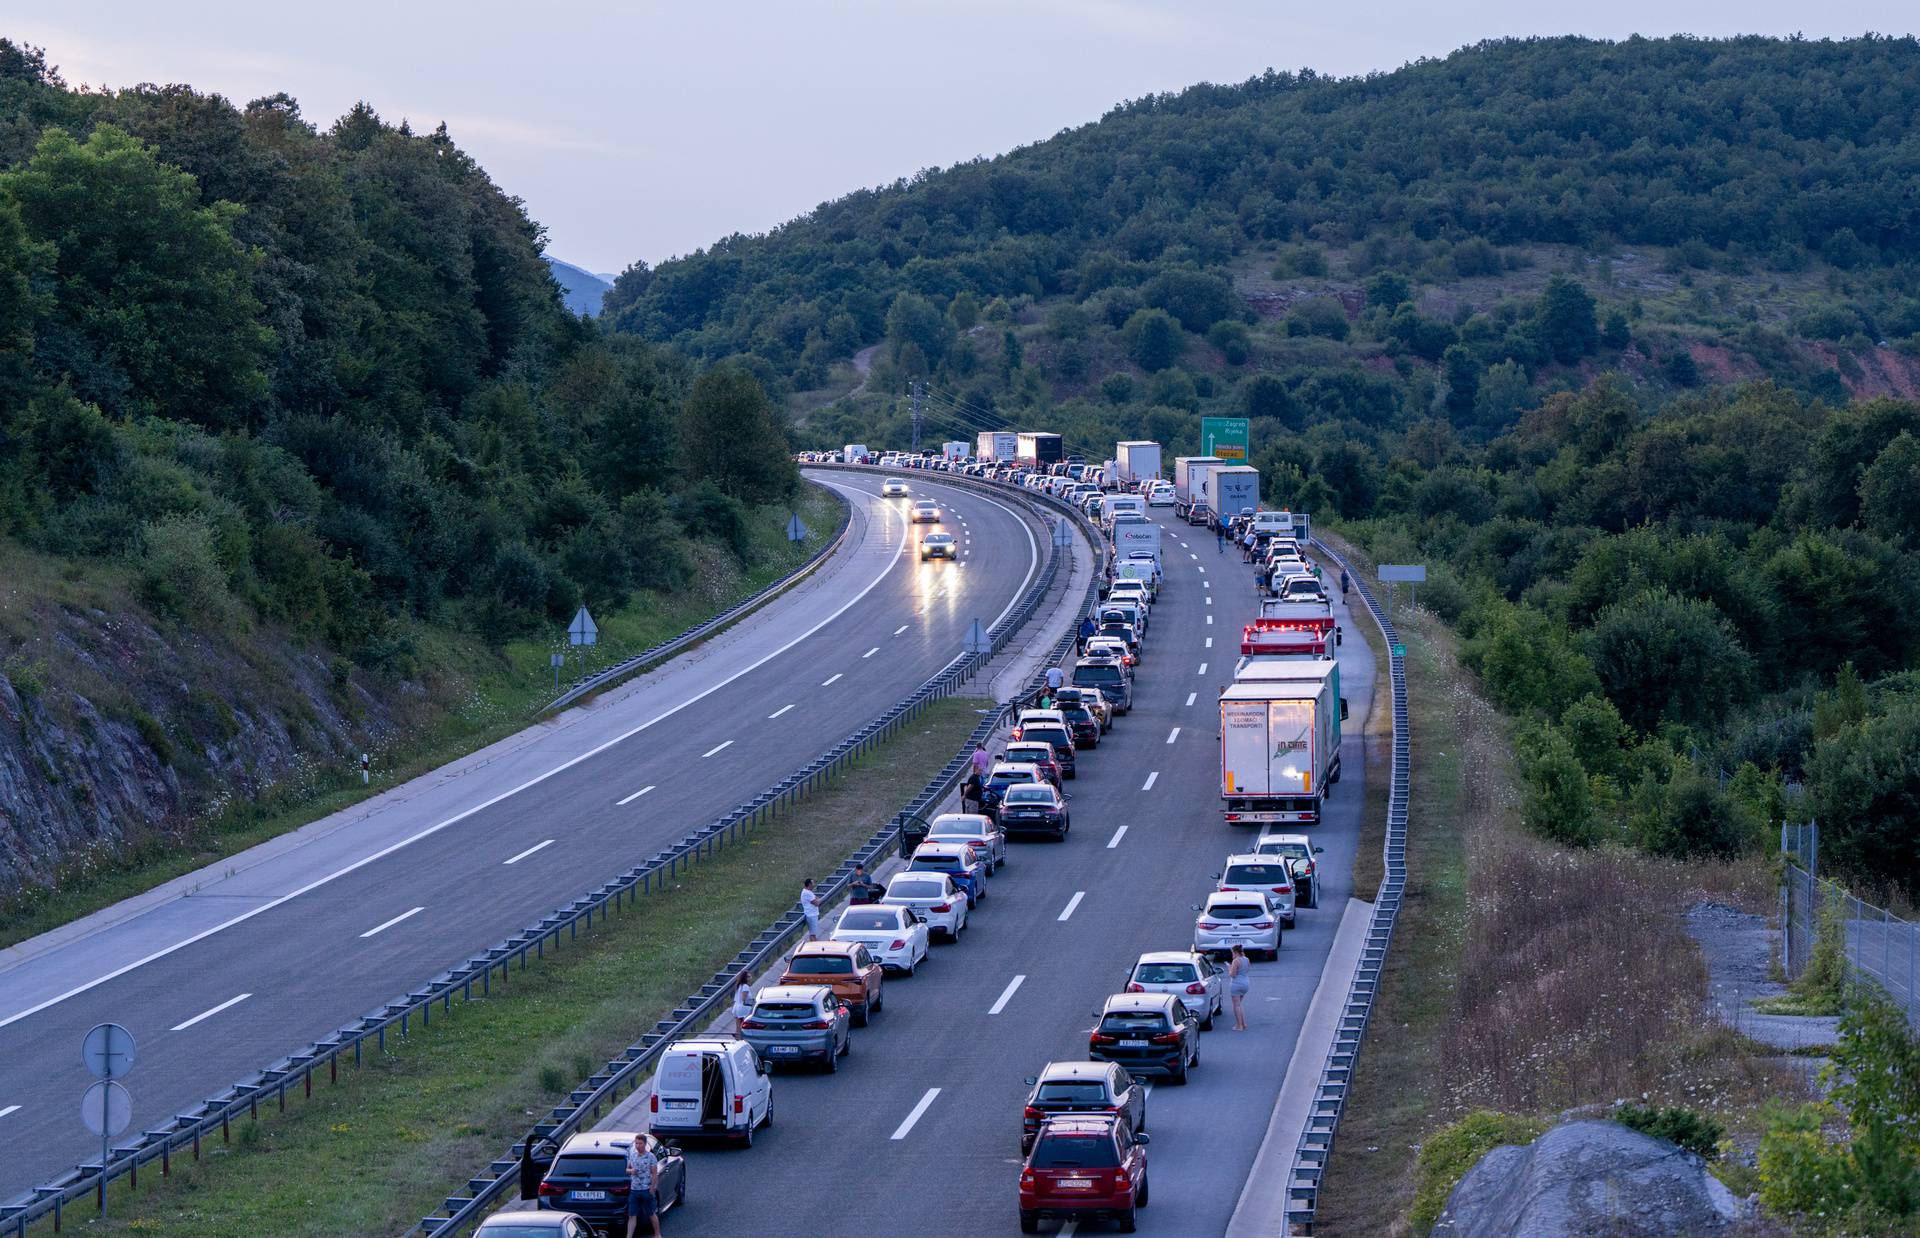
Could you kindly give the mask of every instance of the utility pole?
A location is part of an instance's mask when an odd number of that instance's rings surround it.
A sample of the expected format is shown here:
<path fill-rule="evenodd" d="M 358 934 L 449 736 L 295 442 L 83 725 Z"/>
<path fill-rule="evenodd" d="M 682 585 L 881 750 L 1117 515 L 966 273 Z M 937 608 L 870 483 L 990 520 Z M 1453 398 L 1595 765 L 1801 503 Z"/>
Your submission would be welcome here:
<path fill-rule="evenodd" d="M 922 418 L 922 399 L 925 387 L 923 382 L 915 381 L 910 384 L 911 405 L 912 449 L 917 453 L 921 446 Z"/>

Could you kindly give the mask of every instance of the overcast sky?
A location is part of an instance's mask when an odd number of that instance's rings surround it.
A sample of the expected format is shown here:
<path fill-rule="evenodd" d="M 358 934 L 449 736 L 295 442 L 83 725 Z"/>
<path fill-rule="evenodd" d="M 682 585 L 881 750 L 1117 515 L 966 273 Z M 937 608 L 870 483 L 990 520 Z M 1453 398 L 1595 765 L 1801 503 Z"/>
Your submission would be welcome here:
<path fill-rule="evenodd" d="M 323 128 L 358 100 L 423 129 L 445 120 L 453 136 L 548 228 L 553 255 L 603 273 L 697 249 L 728 233 L 762 231 L 854 188 L 1028 143 L 1097 117 L 1116 101 L 1202 81 L 1236 82 L 1270 67 L 1348 74 L 1387 69 L 1488 37 L 1531 34 L 1802 33 L 1810 37 L 1913 32 L 1920 9 L 1912 0 L 1830 0 L 1813 8 L 1780 0 L 1624 0 L 1602 5 L 1513 0 L 1357 4 L 1230 0 L 813 0 L 660 3 L 654 0 L 553 0 L 543 3 L 336 0 L 324 5 L 232 0 L 9 0 L 0 34 L 43 47 L 71 84 L 186 83 L 241 103 L 282 89 L 299 99 L 306 117 Z"/>

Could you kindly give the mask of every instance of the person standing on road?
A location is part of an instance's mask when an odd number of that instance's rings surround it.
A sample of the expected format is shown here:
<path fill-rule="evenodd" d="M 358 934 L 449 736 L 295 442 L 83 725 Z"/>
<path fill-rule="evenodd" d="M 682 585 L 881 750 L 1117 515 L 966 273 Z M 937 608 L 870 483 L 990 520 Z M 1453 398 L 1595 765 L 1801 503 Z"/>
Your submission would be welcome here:
<path fill-rule="evenodd" d="M 969 772 L 960 789 L 961 812 L 979 814 L 982 810 L 984 784 L 977 770 Z"/>
<path fill-rule="evenodd" d="M 990 757 L 984 745 L 977 744 L 972 757 L 972 764 L 974 772 L 979 778 L 984 779 L 989 771 Z"/>
<path fill-rule="evenodd" d="M 820 904 L 813 879 L 809 877 L 803 881 L 803 889 L 800 898 L 801 911 L 808 926 L 808 940 L 818 939 L 820 935 Z"/>
<path fill-rule="evenodd" d="M 1079 628 L 1077 646 L 1077 652 L 1084 654 L 1087 643 L 1098 631 L 1097 625 L 1092 615 L 1086 615 L 1082 620 Z"/>
<path fill-rule="evenodd" d="M 1250 963 L 1242 945 L 1236 943 L 1231 949 L 1231 955 L 1227 970 L 1228 988 L 1234 1014 L 1233 1030 L 1240 1031 L 1248 1030 L 1243 1007 L 1243 1002 L 1250 988 Z"/>
<path fill-rule="evenodd" d="M 646 1134 L 636 1134 L 627 1154 L 625 1167 L 629 1183 L 626 1237 L 634 1238 L 640 1219 L 648 1220 L 653 1238 L 660 1238 L 657 1192 L 660 1169 L 658 1158 L 653 1154 Z"/>
<path fill-rule="evenodd" d="M 1045 673 L 1045 680 L 1049 696 L 1056 697 L 1064 682 L 1064 676 L 1061 668 L 1057 665 L 1049 665 Z"/>
<path fill-rule="evenodd" d="M 1216 537 L 1217 553 L 1224 553 L 1225 529 L 1221 526 L 1215 525 Z"/>
<path fill-rule="evenodd" d="M 742 972 L 734 997 L 731 1009 L 731 1013 L 735 1021 L 735 1033 L 741 1032 L 744 1021 L 751 1016 L 753 1008 L 753 996 L 750 978 Z"/>
<path fill-rule="evenodd" d="M 1340 577 L 1340 586 L 1343 599 L 1346 597 L 1349 589 L 1349 577 L 1346 571 L 1342 570 Z"/>

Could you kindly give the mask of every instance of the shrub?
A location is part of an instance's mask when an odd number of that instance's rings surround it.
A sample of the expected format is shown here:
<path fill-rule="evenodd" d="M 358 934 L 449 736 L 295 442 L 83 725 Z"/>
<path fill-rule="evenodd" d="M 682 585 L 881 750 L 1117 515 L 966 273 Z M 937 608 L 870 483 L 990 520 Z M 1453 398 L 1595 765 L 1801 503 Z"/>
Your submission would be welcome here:
<path fill-rule="evenodd" d="M 1718 1144 L 1725 1134 L 1725 1127 L 1715 1119 L 1683 1106 L 1646 1106 L 1627 1104 L 1614 1111 L 1614 1119 L 1633 1130 L 1671 1142 L 1709 1161 L 1719 1156 Z"/>
<path fill-rule="evenodd" d="M 202 515 L 170 515 L 147 523 L 143 529 L 139 571 L 140 593 L 148 605 L 174 617 L 212 628 L 223 627 L 231 611 L 231 598 L 215 546 L 212 526 Z"/>
<path fill-rule="evenodd" d="M 722 493 L 709 482 L 703 481 L 678 498 L 677 515 L 683 528 L 692 536 L 710 538 L 731 549 L 737 557 L 744 559 L 749 548 L 746 511 L 738 501 Z"/>
<path fill-rule="evenodd" d="M 1320 336 L 1337 340 L 1345 340 L 1351 328 L 1344 308 L 1338 300 L 1326 297 L 1318 297 L 1305 300 L 1296 305 L 1286 320 L 1286 333 L 1290 336 Z"/>
<path fill-rule="evenodd" d="M 1548 1124 L 1538 1119 L 1489 1111 L 1477 1111 L 1434 1133 L 1421 1144 L 1416 1163 L 1416 1193 L 1409 1221 L 1412 1233 L 1427 1234 L 1437 1220 L 1454 1186 L 1479 1159 L 1496 1146 L 1527 1144 L 1544 1132 Z"/>

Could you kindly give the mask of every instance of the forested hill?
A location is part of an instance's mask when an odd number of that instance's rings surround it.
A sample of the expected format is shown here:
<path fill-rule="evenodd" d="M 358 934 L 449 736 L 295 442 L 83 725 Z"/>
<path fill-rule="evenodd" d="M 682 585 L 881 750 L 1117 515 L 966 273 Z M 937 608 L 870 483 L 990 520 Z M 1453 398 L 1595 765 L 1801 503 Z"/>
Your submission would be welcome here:
<path fill-rule="evenodd" d="M 1236 86 L 1204 86 L 1121 105 L 1100 121 L 1014 152 L 847 196 L 763 236 L 726 238 L 705 252 L 624 274 L 606 305 L 617 327 L 656 339 L 676 339 L 703 357 L 750 351 L 779 373 L 813 368 L 881 336 L 893 295 L 1084 298 L 1112 287 L 1136 287 L 1163 266 L 1216 268 L 1243 254 L 1302 241 L 1335 248 L 1369 244 L 1393 266 L 1457 262 L 1461 275 L 1484 270 L 1489 245 L 1629 243 L 1726 249 L 1777 269 L 1796 270 L 1816 255 L 1837 268 L 1911 261 L 1920 251 L 1920 204 L 1913 195 L 1915 115 L 1920 115 L 1920 47 L 1912 38 L 1846 41 L 1637 39 L 1615 44 L 1568 38 L 1488 42 L 1390 73 L 1347 80 L 1274 72 Z"/>

